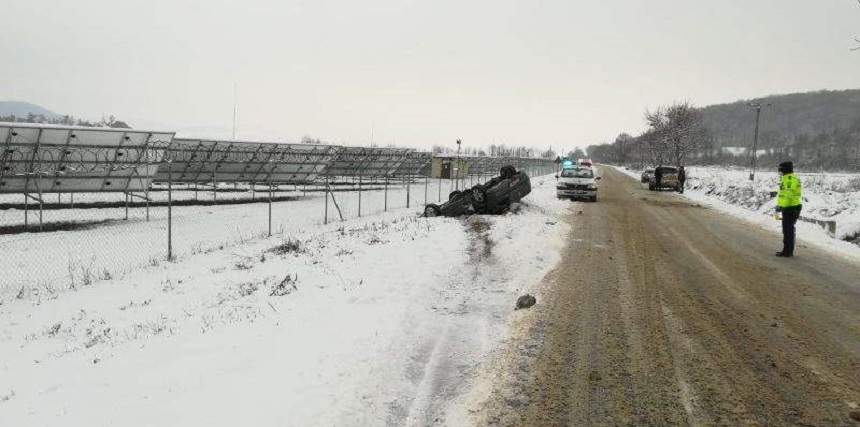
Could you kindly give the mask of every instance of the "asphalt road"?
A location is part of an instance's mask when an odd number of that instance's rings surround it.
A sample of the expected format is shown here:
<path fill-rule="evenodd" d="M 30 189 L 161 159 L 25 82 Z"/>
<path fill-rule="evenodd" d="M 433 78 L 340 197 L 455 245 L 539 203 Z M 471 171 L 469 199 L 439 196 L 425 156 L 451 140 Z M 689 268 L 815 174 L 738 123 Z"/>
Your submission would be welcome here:
<path fill-rule="evenodd" d="M 516 322 L 514 337 L 493 366 L 487 399 L 473 411 L 479 425 L 859 425 L 851 416 L 860 406 L 860 265 L 811 247 L 799 247 L 793 260 L 774 257 L 781 244 L 781 236 L 667 193 L 652 193 L 618 171 L 603 167 L 599 203 L 574 203 L 569 220 L 573 228 L 561 264 L 545 279 L 537 304 Z"/>

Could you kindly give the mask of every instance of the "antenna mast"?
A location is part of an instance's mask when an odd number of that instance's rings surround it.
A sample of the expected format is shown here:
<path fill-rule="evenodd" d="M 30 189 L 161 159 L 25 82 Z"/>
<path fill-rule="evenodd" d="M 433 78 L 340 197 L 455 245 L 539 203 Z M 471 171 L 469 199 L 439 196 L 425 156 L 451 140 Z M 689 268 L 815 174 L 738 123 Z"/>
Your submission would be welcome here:
<path fill-rule="evenodd" d="M 234 98 L 233 121 L 232 138 L 234 140 L 236 139 L 237 123 L 237 85 L 234 81 L 233 93 L 234 91 Z"/>

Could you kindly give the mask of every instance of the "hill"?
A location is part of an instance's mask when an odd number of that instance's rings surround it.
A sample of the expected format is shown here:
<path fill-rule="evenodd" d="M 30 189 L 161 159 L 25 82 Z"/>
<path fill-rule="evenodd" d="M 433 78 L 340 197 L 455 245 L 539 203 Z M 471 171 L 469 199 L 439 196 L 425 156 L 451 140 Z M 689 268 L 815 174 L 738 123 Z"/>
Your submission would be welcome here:
<path fill-rule="evenodd" d="M 743 100 L 726 104 L 713 105 L 702 108 L 704 125 L 714 138 L 715 147 L 745 147 L 750 145 L 753 138 L 755 122 L 755 112 L 747 103 L 754 101 L 763 105 L 770 104 L 762 108 L 760 124 L 760 144 L 761 148 L 782 147 L 793 144 L 797 139 L 814 138 L 823 134 L 831 134 L 835 131 L 860 127 L 860 89 L 832 91 L 823 90 L 814 92 L 767 96 L 753 100 Z"/>
<path fill-rule="evenodd" d="M 756 157 L 759 164 L 772 166 L 782 161 L 791 160 L 799 167 L 806 170 L 835 171 L 860 171 L 860 89 L 835 91 L 821 91 L 768 96 L 699 108 L 691 116 L 693 122 L 667 126 L 672 122 L 651 124 L 649 130 L 636 137 L 623 133 L 612 143 L 588 146 L 588 155 L 597 162 L 623 164 L 659 164 L 676 155 L 688 164 L 717 165 L 750 165 L 756 117 L 755 109 L 748 104 L 753 101 L 763 106 L 761 111 L 759 137 Z M 670 138 L 666 132 L 683 131 Z M 663 106 L 660 112 L 674 106 Z"/>
<path fill-rule="evenodd" d="M 13 115 L 20 118 L 26 117 L 30 114 L 38 116 L 43 116 L 47 119 L 60 119 L 62 116 L 41 106 L 27 102 L 15 101 L 0 101 L 0 117 L 11 116 Z"/>

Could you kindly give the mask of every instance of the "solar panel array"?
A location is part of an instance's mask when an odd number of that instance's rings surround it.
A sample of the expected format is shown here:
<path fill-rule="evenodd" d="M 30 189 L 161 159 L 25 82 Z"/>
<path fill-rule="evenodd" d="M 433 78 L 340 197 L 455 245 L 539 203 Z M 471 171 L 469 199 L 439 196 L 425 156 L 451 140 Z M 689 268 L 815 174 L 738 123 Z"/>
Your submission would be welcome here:
<path fill-rule="evenodd" d="M 167 145 L 173 140 L 174 132 L 150 132 L 137 130 L 38 125 L 14 123 L 0 123 L 0 193 L 114 192 L 143 191 L 148 188 L 163 158 Z"/>
<path fill-rule="evenodd" d="M 238 182 L 247 183 L 298 184 L 312 182 L 324 171 L 337 153 L 339 147 L 327 145 L 299 144 L 290 144 L 187 139 L 176 138 L 168 147 L 167 161 L 161 165 L 155 178 L 158 182 L 167 182 L 169 177 L 173 182 L 196 183 L 221 182 L 231 183 Z"/>
<path fill-rule="evenodd" d="M 393 175 L 399 177 L 408 177 L 429 176 L 433 155 L 429 152 L 420 152 L 415 151 L 407 153 L 406 158 L 394 172 Z"/>
<path fill-rule="evenodd" d="M 357 176 L 366 177 L 378 177 L 393 176 L 406 160 L 409 154 L 416 152 L 412 149 L 396 148 L 358 147 L 340 147 L 338 154 L 329 165 L 325 174 L 331 176 L 353 177 Z"/>
<path fill-rule="evenodd" d="M 315 182 L 324 177 L 364 177 L 368 178 L 429 176 L 433 157 L 431 153 L 402 148 L 357 147 L 311 144 L 296 144 L 175 138 L 173 132 L 153 132 L 125 129 L 92 128 L 11 123 L 0 123 L 0 193 L 113 192 L 143 192 L 154 182 L 197 183 L 248 183 L 301 184 Z M 464 156 L 459 158 L 468 163 L 467 175 L 493 175 L 504 165 L 513 165 L 518 168 L 538 167 L 552 164 L 552 160 L 510 157 L 476 157 Z"/>

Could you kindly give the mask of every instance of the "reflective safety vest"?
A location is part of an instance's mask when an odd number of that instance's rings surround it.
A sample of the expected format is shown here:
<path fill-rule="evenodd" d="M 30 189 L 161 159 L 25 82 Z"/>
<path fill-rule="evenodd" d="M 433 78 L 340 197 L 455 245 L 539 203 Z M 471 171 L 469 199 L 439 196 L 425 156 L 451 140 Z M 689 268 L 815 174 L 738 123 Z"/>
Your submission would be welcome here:
<path fill-rule="evenodd" d="M 777 206 L 784 208 L 802 205 L 801 184 L 798 178 L 792 173 L 788 173 L 780 177 L 780 186 L 777 198 Z"/>

